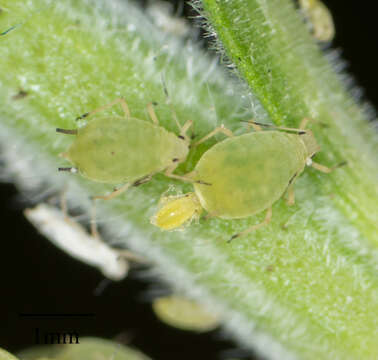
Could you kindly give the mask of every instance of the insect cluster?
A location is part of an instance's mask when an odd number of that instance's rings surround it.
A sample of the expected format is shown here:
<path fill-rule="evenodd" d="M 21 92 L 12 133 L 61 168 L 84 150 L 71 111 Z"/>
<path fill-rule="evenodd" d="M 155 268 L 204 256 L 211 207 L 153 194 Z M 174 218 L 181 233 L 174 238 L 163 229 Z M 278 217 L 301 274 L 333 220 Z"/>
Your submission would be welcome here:
<path fill-rule="evenodd" d="M 287 192 L 289 205 L 294 203 L 294 183 L 307 165 L 327 173 L 334 169 L 312 162 L 312 158 L 320 149 L 312 132 L 305 129 L 309 119 L 304 119 L 298 129 L 275 127 L 250 121 L 248 123 L 255 131 L 236 136 L 228 129 L 223 126 L 218 127 L 192 145 L 187 133 L 193 122 L 188 121 L 182 126 L 177 122 L 179 129 L 179 136 L 160 126 L 152 104 L 147 107 L 151 122 L 132 117 L 124 99 L 117 99 L 111 103 L 84 115 L 79 118 L 88 117 L 118 103 L 122 105 L 125 116 L 94 117 L 82 128 L 71 130 L 57 129 L 58 132 L 77 136 L 75 140 L 62 156 L 72 163 L 73 167 L 59 169 L 65 171 L 78 172 L 83 176 L 94 181 L 111 184 L 124 183 L 122 187 L 113 191 L 110 195 L 96 196 L 95 199 L 111 199 L 125 191 L 131 186 L 139 185 L 150 180 L 154 174 L 162 172 L 168 177 L 192 183 L 195 191 L 186 194 L 174 196 L 162 196 L 160 207 L 150 221 L 163 230 L 174 230 L 190 223 L 192 219 L 200 217 L 204 210 L 212 217 L 223 219 L 237 219 L 249 217 L 266 210 L 266 217 L 262 222 L 234 235 L 230 240 L 249 233 L 270 222 L 272 215 L 272 205 Z M 204 153 L 196 165 L 193 171 L 185 175 L 178 175 L 174 173 L 178 165 L 186 160 L 190 146 L 194 147 L 206 141 L 218 133 L 223 133 L 227 138 L 217 143 Z M 272 127 L 263 131 L 262 127 Z"/>

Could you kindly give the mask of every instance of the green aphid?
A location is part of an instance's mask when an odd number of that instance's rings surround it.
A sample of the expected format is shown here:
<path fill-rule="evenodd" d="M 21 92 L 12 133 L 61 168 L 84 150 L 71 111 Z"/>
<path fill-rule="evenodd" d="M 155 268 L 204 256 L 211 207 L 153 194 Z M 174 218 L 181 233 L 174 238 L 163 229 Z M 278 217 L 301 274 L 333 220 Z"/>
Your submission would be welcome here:
<path fill-rule="evenodd" d="M 178 124 L 180 131 L 179 136 L 160 126 L 152 104 L 148 104 L 147 109 L 152 122 L 146 121 L 131 117 L 127 104 L 123 99 L 117 99 L 111 103 L 95 110 L 80 117 L 78 119 L 90 116 L 118 103 L 121 104 L 125 113 L 125 117 L 115 116 L 95 117 L 82 128 L 70 130 L 57 128 L 58 132 L 77 136 L 75 140 L 66 152 L 61 155 L 71 162 L 74 167 L 64 168 L 58 168 L 62 171 L 78 172 L 83 176 L 93 181 L 112 184 L 126 184 L 108 195 L 95 197 L 107 200 L 112 198 L 127 190 L 130 185 L 139 185 L 149 180 L 153 174 L 164 171 L 165 175 L 171 178 L 192 182 L 197 181 L 188 177 L 172 174 L 177 166 L 186 159 L 189 149 L 190 140 L 186 134 L 188 129 L 193 123 L 188 120 L 182 127 Z"/>
<path fill-rule="evenodd" d="M 214 311 L 210 311 L 209 309 L 194 301 L 185 297 L 177 295 L 166 296 L 160 297 L 154 300 L 152 306 L 156 316 L 163 322 L 166 324 L 179 329 L 184 330 L 200 332 L 204 332 L 214 330 L 219 324 L 219 316 Z"/>
<path fill-rule="evenodd" d="M 246 234 L 270 222 L 272 215 L 272 205 L 287 191 L 289 204 L 294 204 L 294 182 L 307 165 L 327 173 L 334 169 L 312 162 L 312 158 L 320 149 L 311 130 L 304 130 L 308 119 L 303 120 L 299 129 L 280 128 L 270 131 L 261 131 L 261 124 L 249 122 L 257 131 L 236 136 L 222 126 L 218 128 L 195 144 L 196 146 L 221 131 L 230 137 L 218 143 L 205 152 L 190 175 L 194 180 L 201 179 L 211 186 L 195 183 L 193 193 L 163 199 L 163 205 L 151 220 L 153 224 L 165 230 L 175 229 L 188 222 L 195 217 L 199 217 L 204 208 L 210 216 L 225 219 L 236 219 L 245 218 L 261 212 L 267 210 L 265 220 L 233 236 L 232 239 Z"/>

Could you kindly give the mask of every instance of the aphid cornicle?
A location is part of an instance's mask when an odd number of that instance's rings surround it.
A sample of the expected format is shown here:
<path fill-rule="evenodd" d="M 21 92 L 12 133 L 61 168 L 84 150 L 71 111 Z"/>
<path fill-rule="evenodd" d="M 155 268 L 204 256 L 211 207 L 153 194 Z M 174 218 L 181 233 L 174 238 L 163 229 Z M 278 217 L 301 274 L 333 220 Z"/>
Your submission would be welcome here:
<path fill-rule="evenodd" d="M 180 129 L 179 136 L 160 126 L 152 104 L 147 104 L 147 109 L 152 122 L 146 121 L 131 117 L 127 104 L 123 99 L 117 99 L 111 103 L 84 115 L 79 118 L 86 118 L 114 105 L 120 103 L 125 113 L 125 117 L 115 116 L 95 117 L 82 128 L 70 130 L 57 128 L 58 132 L 77 136 L 75 140 L 70 147 L 62 156 L 70 161 L 75 166 L 71 168 L 60 168 L 59 170 L 78 172 L 85 177 L 91 180 L 104 183 L 115 184 L 123 183 L 124 185 L 107 196 L 97 196 L 97 198 L 108 200 L 120 194 L 133 184 L 139 184 L 149 179 L 150 175 L 163 171 L 169 177 L 191 182 L 196 181 L 188 177 L 172 174 L 177 166 L 186 159 L 189 149 L 190 140 L 185 133 L 193 122 L 187 121 L 182 127 L 177 123 Z"/>
<path fill-rule="evenodd" d="M 296 179 L 302 172 L 306 164 L 324 172 L 329 172 L 334 169 L 312 162 L 312 157 L 320 149 L 311 131 L 304 129 L 308 120 L 304 118 L 299 129 L 280 128 L 270 131 L 258 131 L 236 136 L 226 132 L 224 127 L 218 128 L 195 144 L 196 146 L 221 131 L 230 137 L 218 143 L 205 152 L 196 165 L 191 177 L 195 180 L 199 178 L 212 186 L 205 186 L 194 183 L 194 192 L 173 199 L 165 203 L 152 219 L 152 223 L 165 230 L 175 229 L 179 227 L 194 216 L 198 217 L 204 208 L 210 216 L 225 219 L 238 219 L 248 217 L 261 212 L 267 210 L 265 220 L 232 237 L 233 238 L 246 234 L 270 222 L 272 214 L 271 206 L 288 190 L 288 204 L 294 204 L 294 195 L 293 186 Z M 262 130 L 259 123 L 249 122 L 257 130 Z M 188 199 L 192 200 L 188 206 Z"/>

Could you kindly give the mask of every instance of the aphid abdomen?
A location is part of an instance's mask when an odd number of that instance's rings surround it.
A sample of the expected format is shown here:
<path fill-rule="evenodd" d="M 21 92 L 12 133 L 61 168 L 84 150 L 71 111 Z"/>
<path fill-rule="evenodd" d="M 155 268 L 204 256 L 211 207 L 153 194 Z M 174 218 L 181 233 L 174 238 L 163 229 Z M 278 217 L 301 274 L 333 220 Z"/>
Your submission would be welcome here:
<path fill-rule="evenodd" d="M 163 128 L 142 120 L 132 118 L 110 117 L 101 117 L 92 120 L 84 127 L 79 129 L 77 137 L 65 155 L 78 169 L 83 176 L 95 181 L 107 183 L 121 183 L 132 182 L 147 175 L 161 171 L 171 164 L 179 141 L 176 135 L 167 131 Z"/>
<path fill-rule="evenodd" d="M 281 197 L 294 175 L 299 173 L 304 169 L 306 154 L 306 150 L 298 135 L 291 134 L 275 131 L 264 131 L 266 132 L 251 133 L 227 139 L 210 148 L 202 157 L 196 165 L 196 177 L 211 184 L 211 186 L 199 184 L 194 184 L 196 193 L 202 205 L 209 213 L 221 218 L 227 219 L 247 217 L 264 210 L 270 206 Z"/>

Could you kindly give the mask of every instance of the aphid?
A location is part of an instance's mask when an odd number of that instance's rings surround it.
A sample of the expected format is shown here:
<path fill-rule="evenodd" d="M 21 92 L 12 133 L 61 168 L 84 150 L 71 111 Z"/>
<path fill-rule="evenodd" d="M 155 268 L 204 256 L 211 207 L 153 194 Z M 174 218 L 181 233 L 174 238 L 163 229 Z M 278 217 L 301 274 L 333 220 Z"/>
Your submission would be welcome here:
<path fill-rule="evenodd" d="M 194 301 L 181 296 L 173 295 L 155 299 L 152 305 L 154 311 L 157 317 L 163 322 L 173 327 L 183 330 L 201 332 L 210 331 L 216 328 L 219 324 L 218 316 L 211 312 L 203 306 Z"/>
<path fill-rule="evenodd" d="M 156 26 L 167 33 L 172 34 L 176 36 L 180 36 L 184 37 L 189 35 L 191 31 L 190 27 L 186 20 L 173 14 L 173 4 L 167 3 L 162 1 L 158 1 L 154 0 L 149 2 L 146 10 L 149 15 Z"/>
<path fill-rule="evenodd" d="M 109 104 L 83 115 L 77 119 L 89 117 L 120 102 L 126 117 L 113 116 L 95 117 L 82 128 L 70 130 L 57 128 L 57 131 L 65 134 L 76 135 L 76 139 L 67 151 L 61 155 L 69 160 L 74 166 L 73 168 L 58 168 L 62 171 L 78 172 L 83 176 L 91 180 L 104 183 L 115 184 L 123 183 L 124 185 L 107 196 L 99 196 L 95 197 L 107 200 L 119 195 L 132 185 L 139 184 L 143 179 L 148 180 L 152 174 L 164 171 L 165 175 L 171 178 L 192 182 L 198 181 L 185 176 L 181 176 L 173 174 L 178 165 L 186 159 L 189 149 L 190 140 L 186 133 L 193 122 L 189 120 L 181 127 L 177 121 L 180 132 L 178 136 L 160 126 L 151 102 L 146 108 L 153 123 L 131 117 L 129 109 L 124 99 L 117 99 Z"/>
<path fill-rule="evenodd" d="M 192 220 L 196 218 L 198 219 L 202 211 L 202 207 L 197 197 L 194 193 L 188 193 L 184 195 L 168 196 L 162 196 L 159 206 L 160 205 L 161 210 L 155 214 L 155 215 L 152 219 L 152 223 L 156 225 L 165 230 L 172 230 L 177 228 L 177 223 L 185 223 L 188 219 Z"/>
<path fill-rule="evenodd" d="M 152 223 L 164 230 L 169 230 L 178 228 L 194 216 L 198 217 L 204 208 L 210 216 L 225 219 L 236 219 L 245 218 L 261 212 L 267 210 L 265 220 L 235 235 L 231 239 L 247 234 L 270 222 L 272 215 L 272 206 L 287 190 L 289 205 L 294 204 L 294 193 L 293 188 L 295 181 L 307 165 L 323 172 L 330 173 L 333 169 L 313 162 L 312 158 L 320 149 L 311 130 L 304 130 L 309 119 L 304 119 L 299 129 L 279 128 L 269 131 L 261 131 L 261 127 L 266 125 L 253 122 L 248 122 L 258 131 L 248 133 L 238 136 L 233 136 L 232 132 L 221 126 L 203 138 L 194 145 L 202 143 L 220 131 L 230 137 L 218 143 L 205 152 L 196 165 L 191 175 L 194 180 L 200 178 L 212 186 L 194 183 L 194 192 L 167 201 L 152 219 Z"/>
<path fill-rule="evenodd" d="M 331 12 L 322 1 L 318 0 L 299 0 L 299 4 L 303 12 L 305 17 L 308 19 L 310 28 L 314 37 L 318 40 L 322 42 L 329 42 L 334 38 L 335 34 L 335 28 Z"/>
<path fill-rule="evenodd" d="M 27 219 L 48 239 L 55 245 L 73 257 L 99 269 L 107 278 L 116 281 L 123 279 L 128 274 L 129 266 L 127 259 L 140 262 L 144 261 L 140 257 L 127 250 L 120 250 L 114 249 L 101 240 L 95 231 L 90 235 L 84 227 L 77 222 L 67 217 L 65 211 L 44 203 L 40 203 L 34 208 L 25 210 L 24 213 Z"/>
<path fill-rule="evenodd" d="M 19 359 L 15 357 L 15 356 L 8 352 L 4 349 L 0 348 L 0 360 L 17 360 Z M 1 8 L 0 11 L 1 13 Z"/>

